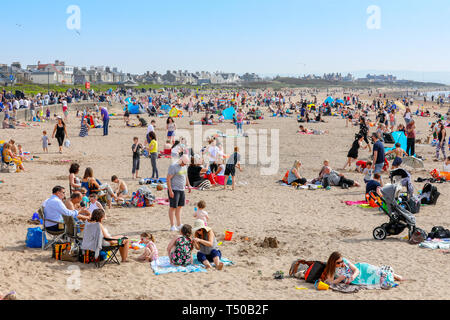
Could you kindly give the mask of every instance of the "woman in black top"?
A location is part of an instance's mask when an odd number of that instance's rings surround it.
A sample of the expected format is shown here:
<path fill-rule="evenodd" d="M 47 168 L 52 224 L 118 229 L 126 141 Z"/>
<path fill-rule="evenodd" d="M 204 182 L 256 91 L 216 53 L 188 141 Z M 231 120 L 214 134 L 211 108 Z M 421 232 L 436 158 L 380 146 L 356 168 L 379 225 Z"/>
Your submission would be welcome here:
<path fill-rule="evenodd" d="M 347 155 L 348 159 L 342 170 L 344 170 L 348 165 L 350 168 L 352 161 L 356 161 L 358 157 L 358 151 L 361 146 L 362 140 L 363 142 L 363 138 L 362 136 L 358 134 L 352 145 L 352 146 Z M 364 149 L 368 146 L 365 146 Z"/>
<path fill-rule="evenodd" d="M 445 146 L 446 147 L 445 143 L 446 141 L 446 130 L 443 123 L 441 123 L 440 122 L 438 131 L 437 133 L 438 143 L 436 147 L 436 160 L 439 160 L 439 150 L 442 150 L 443 158 L 444 162 L 446 158 Z"/>
<path fill-rule="evenodd" d="M 369 129 L 367 126 L 366 119 L 363 117 L 361 117 L 360 120 L 360 128 L 359 135 L 361 135 L 366 143 L 369 149 L 369 152 L 371 152 L 371 149 L 370 144 L 368 138 Z"/>
<path fill-rule="evenodd" d="M 57 119 L 58 123 L 55 126 L 52 136 L 52 138 L 56 138 L 58 142 L 59 146 L 59 153 L 62 153 L 62 148 L 65 137 L 69 138 L 66 130 L 66 126 L 64 122 L 60 116 L 58 116 Z"/>
<path fill-rule="evenodd" d="M 188 168 L 187 173 L 189 181 L 192 187 L 198 187 L 201 189 L 205 188 L 210 187 L 210 182 L 208 179 L 202 178 L 202 174 L 203 175 L 209 170 L 207 169 L 202 167 L 201 164 L 201 159 L 197 158 L 197 160 L 195 156 L 191 158 L 191 163 L 189 167 Z"/>

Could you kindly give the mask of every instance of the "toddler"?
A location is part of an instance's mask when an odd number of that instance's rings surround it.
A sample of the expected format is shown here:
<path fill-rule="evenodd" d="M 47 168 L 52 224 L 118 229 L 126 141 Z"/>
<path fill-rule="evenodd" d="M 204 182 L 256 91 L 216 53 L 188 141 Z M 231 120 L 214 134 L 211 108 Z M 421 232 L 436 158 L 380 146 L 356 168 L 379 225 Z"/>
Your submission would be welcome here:
<path fill-rule="evenodd" d="M 43 131 L 43 135 L 41 139 L 42 143 L 42 147 L 44 152 L 48 153 L 48 144 L 49 138 L 48 140 L 47 132 L 45 131 Z"/>
<path fill-rule="evenodd" d="M 154 242 L 155 242 L 154 236 L 151 234 L 145 232 L 140 235 L 141 239 L 142 240 L 138 243 L 142 243 L 146 245 L 144 249 L 144 251 L 142 255 L 138 257 L 138 260 L 145 262 L 149 262 L 156 261 L 158 258 L 158 251 Z"/>
<path fill-rule="evenodd" d="M 201 200 L 202 201 L 199 201 L 197 205 L 198 209 L 194 211 L 194 215 L 192 216 L 196 219 L 199 219 L 204 221 L 205 225 L 206 226 L 209 219 L 208 213 L 204 210 L 206 208 L 206 204 L 205 201 Z"/>

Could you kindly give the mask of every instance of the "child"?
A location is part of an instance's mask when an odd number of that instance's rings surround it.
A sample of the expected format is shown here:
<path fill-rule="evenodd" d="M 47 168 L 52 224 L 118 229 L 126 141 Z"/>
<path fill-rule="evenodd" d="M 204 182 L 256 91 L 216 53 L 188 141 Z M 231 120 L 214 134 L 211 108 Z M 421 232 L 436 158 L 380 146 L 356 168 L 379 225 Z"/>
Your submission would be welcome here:
<path fill-rule="evenodd" d="M 134 137 L 133 140 L 134 144 L 132 145 L 133 157 L 132 178 L 139 178 L 138 174 L 140 163 L 140 152 L 143 148 L 142 144 L 138 142 L 138 137 Z"/>
<path fill-rule="evenodd" d="M 172 239 L 167 248 L 167 252 L 170 259 L 170 261 L 173 265 L 184 266 L 192 263 L 192 258 L 191 254 L 193 246 L 191 238 L 192 234 L 192 227 L 187 224 L 181 226 L 180 235 Z"/>
<path fill-rule="evenodd" d="M 87 193 L 87 189 L 83 187 L 80 190 L 81 193 L 83 197 L 82 196 L 82 200 L 80 204 L 83 207 L 87 207 L 88 203 L 89 203 L 89 199 L 86 195 Z"/>
<path fill-rule="evenodd" d="M 238 153 L 239 149 L 240 148 L 236 147 L 234 149 L 234 153 L 231 155 L 226 164 L 225 171 L 224 176 L 225 174 L 224 185 L 224 189 L 226 189 L 227 185 L 226 181 L 227 182 L 230 175 L 232 176 L 232 190 L 236 189 L 235 188 L 235 170 L 236 166 L 242 173 L 242 170 L 240 164 L 240 154 Z"/>
<path fill-rule="evenodd" d="M 450 156 L 448 156 L 445 161 L 443 167 L 443 172 L 450 172 Z"/>
<path fill-rule="evenodd" d="M 206 208 L 206 204 L 205 201 L 201 200 L 202 201 L 199 201 L 197 205 L 198 208 L 199 209 L 194 211 L 194 215 L 193 216 L 195 219 L 199 219 L 204 221 L 205 225 L 206 226 L 209 219 L 208 213 L 205 211 L 203 210 Z"/>
<path fill-rule="evenodd" d="M 171 140 L 169 139 L 167 139 L 166 142 L 164 149 L 164 154 L 167 155 L 171 155 L 171 151 L 172 147 Z"/>
<path fill-rule="evenodd" d="M 126 183 L 122 180 L 121 180 L 115 175 L 114 174 L 111 178 L 111 181 L 116 184 L 117 184 L 117 188 L 114 191 L 114 193 L 116 193 L 118 201 L 120 201 L 124 202 L 123 196 L 122 198 L 121 195 L 126 196 L 124 195 L 128 195 L 128 189 Z"/>
<path fill-rule="evenodd" d="M 46 113 L 46 120 L 49 121 L 50 119 L 50 114 L 51 116 L 50 110 L 47 106 Z"/>
<path fill-rule="evenodd" d="M 372 161 L 368 161 L 366 165 L 366 167 L 363 171 L 364 177 L 364 182 L 366 183 L 371 180 L 372 180 L 373 169 L 372 167 L 373 165 Z"/>
<path fill-rule="evenodd" d="M 89 196 L 89 204 L 88 211 L 92 214 L 93 211 L 97 209 L 100 209 L 104 211 L 104 209 L 100 202 L 99 203 L 97 194 L 93 193 L 92 192 Z M 105 220 L 106 218 L 106 212 L 105 214 Z"/>
<path fill-rule="evenodd" d="M 392 164 L 392 169 L 398 168 L 401 165 L 403 156 L 408 156 L 408 155 L 401 147 L 400 143 L 396 143 L 395 145 L 395 149 L 394 149 L 390 151 L 385 154 L 386 156 L 390 154 L 395 154 L 396 157 L 395 158 Z"/>
<path fill-rule="evenodd" d="M 225 166 L 223 158 L 221 156 L 218 161 L 218 168 L 216 172 L 215 173 L 215 182 L 220 185 L 224 185 L 225 182 L 224 179 Z"/>
<path fill-rule="evenodd" d="M 138 243 L 142 243 L 146 245 L 146 246 L 142 255 L 137 258 L 139 260 L 145 262 L 149 262 L 156 261 L 158 258 L 158 251 L 154 242 L 155 242 L 154 236 L 151 234 L 145 232 L 140 235 L 141 239 L 142 240 Z"/>

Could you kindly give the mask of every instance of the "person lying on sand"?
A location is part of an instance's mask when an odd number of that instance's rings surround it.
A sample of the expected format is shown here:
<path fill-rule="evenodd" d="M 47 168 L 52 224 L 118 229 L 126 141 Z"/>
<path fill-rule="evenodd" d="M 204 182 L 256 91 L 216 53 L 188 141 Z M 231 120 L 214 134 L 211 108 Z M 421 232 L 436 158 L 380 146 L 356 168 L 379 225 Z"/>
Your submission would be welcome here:
<path fill-rule="evenodd" d="M 326 265 L 324 272 L 326 279 L 325 281 L 329 284 L 338 284 L 342 283 L 363 286 L 378 286 L 383 289 L 388 289 L 396 286 L 395 281 L 403 281 L 403 277 L 394 273 L 394 270 L 389 266 L 383 266 L 379 267 L 371 265 L 367 263 L 358 263 L 354 264 L 345 258 L 338 252 L 333 252 L 330 256 Z"/>
<path fill-rule="evenodd" d="M 353 180 L 347 178 L 342 174 L 338 172 L 333 170 L 329 167 L 325 167 L 323 174 L 324 173 L 322 180 L 322 185 L 325 187 L 332 185 L 330 186 L 340 186 L 344 189 L 346 189 L 350 187 L 360 187 L 359 183 Z"/>

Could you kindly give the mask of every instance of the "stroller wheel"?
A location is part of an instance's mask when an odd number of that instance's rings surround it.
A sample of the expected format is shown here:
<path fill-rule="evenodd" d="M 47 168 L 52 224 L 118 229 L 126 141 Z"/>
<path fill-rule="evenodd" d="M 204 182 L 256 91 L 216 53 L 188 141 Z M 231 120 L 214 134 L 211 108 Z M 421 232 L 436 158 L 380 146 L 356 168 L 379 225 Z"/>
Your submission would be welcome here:
<path fill-rule="evenodd" d="M 373 235 L 374 239 L 379 240 L 384 240 L 386 238 L 387 234 L 386 230 L 382 227 L 378 227 L 373 230 Z"/>

